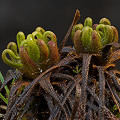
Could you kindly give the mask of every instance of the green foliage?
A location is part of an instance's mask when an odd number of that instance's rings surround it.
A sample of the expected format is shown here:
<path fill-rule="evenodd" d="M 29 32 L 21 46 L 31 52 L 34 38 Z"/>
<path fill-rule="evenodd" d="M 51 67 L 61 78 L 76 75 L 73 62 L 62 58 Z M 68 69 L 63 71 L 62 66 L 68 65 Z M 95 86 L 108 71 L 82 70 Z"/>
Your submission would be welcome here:
<path fill-rule="evenodd" d="M 6 92 L 6 97 L 4 96 L 0 93 L 0 99 L 2 99 L 7 105 L 8 103 L 9 92 L 10 92 L 7 86 L 7 85 L 4 87 Z M 4 79 L 0 71 L 0 80 L 3 84 L 4 80 Z"/>
<path fill-rule="evenodd" d="M 8 48 L 4 50 L 2 54 L 2 58 L 5 63 L 10 66 L 19 70 L 29 78 L 33 78 L 33 79 L 37 77 L 41 72 L 46 70 L 50 67 L 57 63 L 59 60 L 59 56 L 57 44 L 57 40 L 56 36 L 53 32 L 49 31 L 45 31 L 43 28 L 39 27 L 31 34 L 27 35 L 26 39 L 25 36 L 23 32 L 19 31 L 16 37 L 17 39 L 17 45 L 13 42 L 10 42 L 7 47 Z M 17 51 L 17 47 L 18 45 L 19 53 Z M 10 57 L 10 60 L 7 56 L 7 53 Z"/>
<path fill-rule="evenodd" d="M 76 68 L 77 69 L 72 71 L 77 74 L 80 73 L 81 69 L 81 67 L 80 69 L 78 65 L 77 64 Z"/>
<path fill-rule="evenodd" d="M 117 118 L 120 118 L 120 113 L 119 113 L 117 105 L 115 104 L 111 109 L 111 111 L 115 114 Z"/>
<path fill-rule="evenodd" d="M 1 92 L 0 95 L 0 100 L 1 98 L 3 102 L 4 100 L 4 103 L 8 104 L 8 101 L 10 90 L 6 84 L 4 88 L 5 90 L 5 94 L 4 96 Z M 3 85 L 4 79 L 1 72 L 0 73 L 0 80 Z M 9 87 L 12 87 L 14 83 L 15 78 L 14 78 L 11 83 L 11 86 Z"/>
<path fill-rule="evenodd" d="M 110 21 L 106 18 L 102 18 L 99 23 L 100 24 L 96 24 L 92 25 L 92 19 L 89 17 L 85 19 L 84 26 L 82 24 L 78 24 L 74 26 L 71 33 L 71 37 L 73 41 L 75 49 L 76 49 L 77 54 L 84 53 L 95 53 L 100 54 L 102 52 L 102 48 L 106 45 L 112 42 L 118 42 L 118 33 L 117 29 L 113 26 L 112 27 Z"/>

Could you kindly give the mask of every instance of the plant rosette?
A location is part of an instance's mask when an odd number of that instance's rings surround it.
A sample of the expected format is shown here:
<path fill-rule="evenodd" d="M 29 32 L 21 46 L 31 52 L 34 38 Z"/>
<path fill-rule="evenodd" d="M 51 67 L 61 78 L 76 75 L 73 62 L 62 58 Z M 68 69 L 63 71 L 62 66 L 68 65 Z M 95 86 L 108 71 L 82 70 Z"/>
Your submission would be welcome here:
<path fill-rule="evenodd" d="M 118 42 L 118 33 L 117 29 L 113 26 L 112 27 L 110 21 L 106 18 L 102 18 L 99 22 L 99 24 L 96 24 L 92 25 L 92 20 L 89 16 L 88 19 L 87 17 L 84 23 L 84 27 L 82 24 L 76 24 L 73 28 L 71 34 L 71 38 L 74 44 L 75 49 L 77 54 L 79 55 L 81 53 L 86 53 L 97 54 L 101 54 L 104 46 L 105 46 L 110 43 L 114 42 Z M 112 51 L 114 51 L 114 48 L 112 48 Z"/>
<path fill-rule="evenodd" d="M 37 77 L 41 72 L 46 70 L 58 62 L 60 57 L 59 56 L 57 44 L 57 40 L 56 36 L 53 32 L 49 31 L 45 31 L 43 28 L 39 27 L 31 34 L 27 35 L 26 39 L 25 36 L 23 32 L 18 32 L 17 37 L 16 35 L 17 40 L 17 44 L 13 42 L 11 42 L 7 45 L 7 49 L 4 50 L 2 54 L 2 58 L 4 62 L 8 65 L 21 71 L 26 77 L 31 78 L 33 79 Z M 17 46 L 18 46 L 19 54 L 17 51 Z M 10 58 L 7 57 L 7 53 L 10 57 Z"/>

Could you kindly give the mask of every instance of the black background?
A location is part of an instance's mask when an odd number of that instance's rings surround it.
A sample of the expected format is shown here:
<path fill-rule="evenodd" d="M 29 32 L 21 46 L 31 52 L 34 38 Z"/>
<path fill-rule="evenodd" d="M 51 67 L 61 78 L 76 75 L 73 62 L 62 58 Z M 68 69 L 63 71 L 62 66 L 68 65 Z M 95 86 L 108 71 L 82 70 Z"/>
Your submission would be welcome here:
<path fill-rule="evenodd" d="M 60 45 L 60 43 L 64 37 L 68 29 L 72 22 L 74 14 L 77 8 L 78 10 L 79 8 L 81 16 L 79 20 L 80 23 L 83 23 L 85 18 L 89 16 L 93 19 L 93 23 L 98 23 L 101 18 L 104 17 L 108 18 L 111 22 L 118 30 L 120 33 L 120 0 L 18 0 L 1 0 L 0 3 L 0 71 L 1 71 L 3 75 L 5 75 L 7 71 L 7 70 L 11 68 L 4 63 L 3 62 L 1 58 L 2 51 L 6 48 L 7 44 L 11 41 L 15 41 L 16 43 L 16 35 L 19 31 L 23 31 L 26 35 L 33 32 L 34 31 L 36 27 L 40 26 L 44 28 L 45 30 L 49 30 L 53 31 L 56 35 L 58 39 L 58 45 Z M 71 39 L 69 39 L 67 45 L 68 45 L 72 44 Z"/>

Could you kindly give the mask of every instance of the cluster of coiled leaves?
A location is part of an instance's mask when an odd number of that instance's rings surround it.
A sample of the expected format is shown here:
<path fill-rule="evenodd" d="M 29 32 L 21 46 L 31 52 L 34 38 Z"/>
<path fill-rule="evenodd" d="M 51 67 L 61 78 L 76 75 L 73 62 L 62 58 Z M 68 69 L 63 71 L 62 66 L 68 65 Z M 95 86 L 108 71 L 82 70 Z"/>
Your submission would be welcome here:
<path fill-rule="evenodd" d="M 99 22 L 99 24 L 96 24 L 92 25 L 92 19 L 89 17 L 85 19 L 84 26 L 81 24 L 76 24 L 73 28 L 71 33 L 71 37 L 73 41 L 75 49 L 76 49 L 77 54 L 84 53 L 101 53 L 104 46 L 110 43 L 114 42 L 118 42 L 118 33 L 117 29 L 113 26 L 112 27 L 110 21 L 106 18 L 102 18 Z"/>
<path fill-rule="evenodd" d="M 28 35 L 25 40 L 25 36 L 21 31 L 17 35 L 17 41 L 19 52 L 17 54 L 17 47 L 15 43 L 9 43 L 6 50 L 3 51 L 2 57 L 5 63 L 21 71 L 10 71 L 0 89 L 0 90 L 4 88 L 4 86 L 14 78 L 15 78 L 15 82 L 11 89 L 8 102 L 6 113 L 4 117 L 5 120 L 48 120 L 90 120 L 119 120 L 120 110 L 120 97 L 119 93 L 120 89 L 120 72 L 116 70 L 114 62 L 120 58 L 120 45 L 118 42 L 118 33 L 116 28 L 112 26 L 109 20 L 105 18 L 102 18 L 99 23 L 92 25 L 92 19 L 88 18 L 85 20 L 84 25 L 80 24 L 75 25 L 80 17 L 80 12 L 77 10 L 73 21 L 69 29 L 60 46 L 59 51 L 58 51 L 57 45 L 55 33 L 48 31 L 45 32 L 42 28 L 38 27 L 33 33 Z M 64 47 L 65 44 L 70 34 L 74 44 L 74 48 L 70 47 Z M 10 59 L 7 58 L 6 54 L 9 54 Z M 24 77 L 25 74 L 28 78 Z M 42 70 L 44 72 L 39 72 Z M 116 107 L 114 111 L 112 110 Z"/>
<path fill-rule="evenodd" d="M 7 49 L 4 50 L 2 54 L 2 58 L 4 62 L 10 66 L 19 70 L 26 76 L 30 78 L 34 78 L 38 76 L 40 73 L 41 72 L 46 70 L 59 61 L 59 56 L 57 44 L 57 40 L 56 36 L 53 32 L 49 31 L 45 31 L 43 28 L 39 27 L 31 34 L 27 35 L 26 39 L 25 36 L 23 32 L 18 32 L 17 37 L 16 35 L 17 41 L 17 45 L 16 44 L 15 42 L 11 42 L 7 45 Z M 10 57 L 10 60 L 7 56 L 8 53 Z M 17 51 L 17 46 L 18 46 L 19 54 Z"/>

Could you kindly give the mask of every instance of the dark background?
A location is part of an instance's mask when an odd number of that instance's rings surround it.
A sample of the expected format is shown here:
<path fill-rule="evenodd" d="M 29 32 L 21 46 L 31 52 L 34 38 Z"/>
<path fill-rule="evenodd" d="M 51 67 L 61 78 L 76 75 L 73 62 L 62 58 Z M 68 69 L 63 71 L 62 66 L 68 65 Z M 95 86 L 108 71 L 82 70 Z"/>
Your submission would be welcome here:
<path fill-rule="evenodd" d="M 26 35 L 33 32 L 34 31 L 36 27 L 40 26 L 44 28 L 45 30 L 49 30 L 53 31 L 56 35 L 58 39 L 58 45 L 60 45 L 60 43 L 64 37 L 68 29 L 72 22 L 75 11 L 78 9 L 80 10 L 81 18 L 80 16 L 79 22 L 83 23 L 85 18 L 89 16 L 90 17 L 92 18 L 94 23 L 98 23 L 101 18 L 104 17 L 108 18 L 111 22 L 118 30 L 120 33 L 120 0 L 18 0 L 1 0 L 0 3 L 0 71 L 1 71 L 3 75 L 5 75 L 7 71 L 7 70 L 11 68 L 4 63 L 3 62 L 1 58 L 2 51 L 6 48 L 7 44 L 11 41 L 15 41 L 16 43 L 16 35 L 19 31 L 23 31 Z M 72 44 L 70 38 L 67 44 L 68 45 Z"/>

